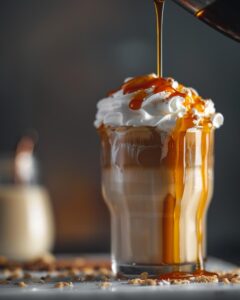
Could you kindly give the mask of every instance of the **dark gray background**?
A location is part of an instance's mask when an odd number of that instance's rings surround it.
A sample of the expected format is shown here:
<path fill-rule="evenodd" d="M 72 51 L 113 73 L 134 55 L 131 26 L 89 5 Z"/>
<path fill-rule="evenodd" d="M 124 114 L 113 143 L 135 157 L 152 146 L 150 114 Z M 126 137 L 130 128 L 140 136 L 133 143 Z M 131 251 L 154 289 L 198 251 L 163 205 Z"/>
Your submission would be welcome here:
<path fill-rule="evenodd" d="M 55 212 L 57 230 L 56 251 L 105 251 L 109 249 L 109 222 L 108 213 L 100 194 L 99 155 L 99 143 L 97 134 L 92 124 L 94 119 L 96 102 L 110 90 L 118 86 L 125 77 L 143 74 L 155 71 L 155 18 L 152 0 L 1 0 L 0 7 L 0 152 L 8 151 L 14 147 L 18 138 L 29 128 L 36 128 L 40 138 L 37 152 L 42 164 L 43 179 L 51 194 Z M 209 215 L 209 229 L 208 242 L 210 254 L 239 261 L 240 245 L 239 241 L 240 229 L 239 221 L 240 203 L 239 194 L 240 140 L 239 135 L 240 123 L 240 45 L 208 27 L 168 0 L 166 4 L 164 23 L 164 75 L 173 77 L 184 84 L 195 87 L 203 97 L 210 97 L 216 102 L 217 110 L 225 115 L 225 125 L 216 133 L 216 163 L 215 192 Z"/>

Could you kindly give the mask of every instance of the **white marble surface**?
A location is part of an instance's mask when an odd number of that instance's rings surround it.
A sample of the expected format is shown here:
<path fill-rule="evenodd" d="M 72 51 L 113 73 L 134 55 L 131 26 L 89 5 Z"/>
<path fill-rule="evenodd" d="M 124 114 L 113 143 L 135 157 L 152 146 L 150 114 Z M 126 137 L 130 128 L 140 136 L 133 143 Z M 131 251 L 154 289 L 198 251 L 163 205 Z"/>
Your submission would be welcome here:
<path fill-rule="evenodd" d="M 54 288 L 54 283 L 41 284 L 39 283 L 32 284 L 23 289 L 13 284 L 5 285 L 0 285 L 0 299 L 81 299 L 140 299 L 150 300 L 153 299 L 195 299 L 240 299 L 240 285 L 226 285 L 221 283 L 207 284 L 196 284 L 160 286 L 136 286 L 128 285 L 126 281 L 120 281 L 116 282 L 112 282 L 110 287 L 106 289 L 99 288 L 99 282 L 82 282 L 74 283 L 74 287 L 68 287 L 61 289 Z M 236 267 L 236 266 L 223 261 L 211 258 L 207 265 L 207 270 L 230 270 Z M 39 278 L 40 275 L 45 275 L 45 273 L 31 273 Z"/>

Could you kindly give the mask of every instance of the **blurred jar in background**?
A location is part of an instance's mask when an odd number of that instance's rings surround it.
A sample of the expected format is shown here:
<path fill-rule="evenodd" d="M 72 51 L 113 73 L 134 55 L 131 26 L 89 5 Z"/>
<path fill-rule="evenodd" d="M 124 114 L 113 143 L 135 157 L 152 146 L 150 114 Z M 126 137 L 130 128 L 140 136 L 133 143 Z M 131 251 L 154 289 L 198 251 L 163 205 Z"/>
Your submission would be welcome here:
<path fill-rule="evenodd" d="M 15 154 L 0 155 L 0 254 L 12 260 L 27 261 L 40 257 L 52 249 L 54 242 L 54 228 L 53 215 L 48 192 L 44 187 L 39 184 L 38 179 L 38 174 L 37 161 L 33 154 L 35 143 L 33 137 L 25 136 L 18 143 Z"/>

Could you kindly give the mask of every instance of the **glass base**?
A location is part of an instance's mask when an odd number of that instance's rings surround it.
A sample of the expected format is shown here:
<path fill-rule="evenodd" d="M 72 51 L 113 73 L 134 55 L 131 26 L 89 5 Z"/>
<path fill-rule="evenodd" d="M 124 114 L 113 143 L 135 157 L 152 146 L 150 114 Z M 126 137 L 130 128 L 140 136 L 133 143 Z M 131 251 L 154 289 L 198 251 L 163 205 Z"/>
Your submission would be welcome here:
<path fill-rule="evenodd" d="M 117 275 L 124 276 L 129 278 L 139 276 L 141 273 L 146 272 L 148 273 L 149 277 L 153 277 L 159 275 L 174 272 L 191 272 L 189 273 L 196 271 L 198 268 L 198 264 L 194 263 L 187 263 L 172 265 L 144 265 L 132 263 L 133 264 L 120 264 L 113 261 L 112 264 L 112 270 L 115 275 Z"/>

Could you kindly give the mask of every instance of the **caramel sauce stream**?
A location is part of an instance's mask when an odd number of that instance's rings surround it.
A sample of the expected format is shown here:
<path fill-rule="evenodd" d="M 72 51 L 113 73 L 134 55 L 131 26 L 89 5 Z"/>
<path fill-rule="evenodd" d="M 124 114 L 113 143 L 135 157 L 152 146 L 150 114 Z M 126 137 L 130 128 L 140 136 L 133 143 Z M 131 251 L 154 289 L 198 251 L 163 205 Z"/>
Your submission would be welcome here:
<path fill-rule="evenodd" d="M 164 2 L 164 0 L 154 0 L 155 8 L 156 12 L 156 16 L 157 26 L 156 25 L 157 33 L 157 75 L 160 77 L 162 77 L 162 36 L 163 20 Z"/>
<path fill-rule="evenodd" d="M 181 200 L 183 195 L 184 187 L 184 172 L 185 168 L 184 163 L 184 156 L 185 148 L 184 150 L 185 140 L 185 132 L 180 131 L 177 135 L 176 133 L 175 148 L 176 159 L 175 166 L 175 188 L 176 198 L 174 210 L 174 220 L 173 218 L 174 224 L 174 259 L 174 263 L 180 263 L 180 228 L 179 223 L 180 225 L 181 209 Z"/>

